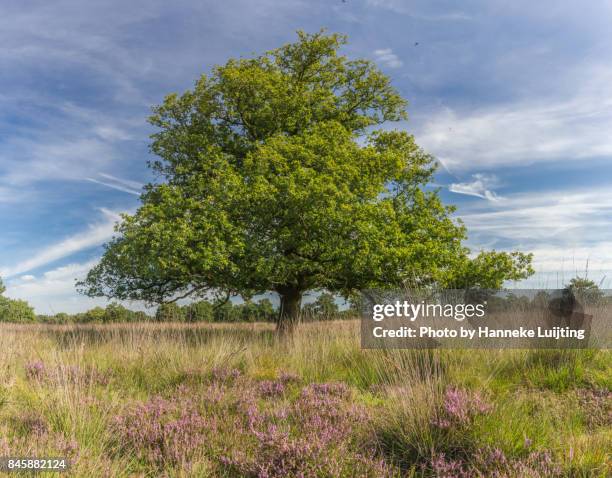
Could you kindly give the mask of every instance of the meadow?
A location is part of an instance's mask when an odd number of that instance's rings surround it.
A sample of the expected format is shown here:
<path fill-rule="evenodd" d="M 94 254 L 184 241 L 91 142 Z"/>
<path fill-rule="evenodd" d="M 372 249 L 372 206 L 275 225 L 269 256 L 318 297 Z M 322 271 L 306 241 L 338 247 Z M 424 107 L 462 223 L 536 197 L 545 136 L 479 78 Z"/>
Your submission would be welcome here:
<path fill-rule="evenodd" d="M 71 462 L 70 476 L 87 477 L 169 476 L 236 477 L 534 477 L 547 476 L 604 477 L 612 474 L 609 452 L 612 448 L 612 363 L 610 350 L 361 350 L 359 343 L 359 322 L 347 320 L 301 324 L 293 338 L 280 341 L 274 335 L 273 324 L 178 324 L 158 323 L 91 325 L 0 324 L 0 456 L 68 457 Z"/>

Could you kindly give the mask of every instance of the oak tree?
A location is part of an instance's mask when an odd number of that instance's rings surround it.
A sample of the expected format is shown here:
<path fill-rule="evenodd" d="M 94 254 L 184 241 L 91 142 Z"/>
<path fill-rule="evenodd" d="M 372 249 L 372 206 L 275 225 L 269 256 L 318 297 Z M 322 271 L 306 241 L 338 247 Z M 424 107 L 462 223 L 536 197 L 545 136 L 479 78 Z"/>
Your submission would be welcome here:
<path fill-rule="evenodd" d="M 462 244 L 466 231 L 451 215 L 453 209 L 442 204 L 436 190 L 426 188 L 435 170 L 435 162 L 406 131 L 392 130 L 385 124 L 406 118 L 406 103 L 385 75 L 366 59 L 350 60 L 338 52 L 347 39 L 336 34 L 298 32 L 298 41 L 253 58 L 231 59 L 197 81 L 192 91 L 168 95 L 149 120 L 158 130 L 153 134 L 151 150 L 159 158 L 149 164 L 162 180 L 145 188 L 141 206 L 134 215 L 125 215 L 99 264 L 92 269 L 79 288 L 88 295 L 164 303 L 186 297 L 204 297 L 214 293 L 250 297 L 257 293 L 276 292 L 280 297 L 279 332 L 290 332 L 299 316 L 303 293 L 316 288 L 343 294 L 362 288 L 401 286 L 408 281 L 445 283 L 469 263 L 468 251 Z M 506 255 L 500 277 L 526 275 L 529 260 Z"/>

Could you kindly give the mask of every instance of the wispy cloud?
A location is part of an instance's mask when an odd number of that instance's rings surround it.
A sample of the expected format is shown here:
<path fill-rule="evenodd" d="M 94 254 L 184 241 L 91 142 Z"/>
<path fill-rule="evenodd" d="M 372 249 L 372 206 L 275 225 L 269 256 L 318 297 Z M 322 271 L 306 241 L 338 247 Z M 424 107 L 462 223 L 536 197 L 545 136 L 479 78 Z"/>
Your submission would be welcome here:
<path fill-rule="evenodd" d="M 565 92 L 545 99 L 532 99 L 496 105 L 484 108 L 465 110 L 446 108 L 431 112 L 417 133 L 417 139 L 427 150 L 445 159 L 446 165 L 454 171 L 487 167 L 528 164 L 544 161 L 567 160 L 577 161 L 612 156 L 612 104 L 612 92 L 608 86 L 612 81 L 612 68 L 592 66 L 589 71 L 590 79 L 577 80 L 581 86 L 568 96 Z"/>
<path fill-rule="evenodd" d="M 454 183 L 449 186 L 449 191 L 459 194 L 474 196 L 489 200 L 490 201 L 497 201 L 501 198 L 491 189 L 499 184 L 497 176 L 478 173 L 473 175 L 473 181 L 464 183 Z"/>
<path fill-rule="evenodd" d="M 106 242 L 113 236 L 115 223 L 120 220 L 120 214 L 101 207 L 100 211 L 103 213 L 104 220 L 98 223 L 90 225 L 87 230 L 66 238 L 58 242 L 33 253 L 30 258 L 9 267 L 0 270 L 0 276 L 6 278 L 10 278 L 49 264 L 83 250 L 98 246 Z"/>
<path fill-rule="evenodd" d="M 8 281 L 6 295 L 11 298 L 27 300 L 34 308 L 36 312 L 42 314 L 54 314 L 60 312 L 74 313 L 81 312 L 96 306 L 106 306 L 110 300 L 103 298 L 90 298 L 76 293 L 75 287 L 76 281 L 82 280 L 91 269 L 97 264 L 99 260 L 91 260 L 81 263 L 70 263 L 47 271 L 39 276 L 27 275 Z M 140 310 L 151 311 L 143 303 L 127 300 L 124 304 L 133 310 Z"/>
<path fill-rule="evenodd" d="M 143 184 L 139 182 L 122 178 L 117 177 L 106 173 L 99 173 L 99 176 L 110 180 L 117 183 L 122 184 L 133 189 L 140 190 L 143 186 Z"/>
<path fill-rule="evenodd" d="M 110 183 L 98 180 L 91 178 L 85 178 L 85 180 L 116 190 L 120 191 L 137 196 L 141 195 L 140 194 L 139 192 L 114 183 Z"/>
<path fill-rule="evenodd" d="M 142 192 L 142 184 L 134 181 L 122 179 L 108 174 L 100 173 L 98 175 L 103 178 L 108 179 L 105 181 L 89 177 L 84 179 L 88 181 L 130 194 L 137 196 L 140 196 Z"/>
<path fill-rule="evenodd" d="M 498 249 L 522 250 L 534 253 L 536 270 L 541 271 L 558 271 L 583 268 L 589 260 L 593 269 L 612 271 L 612 232 L 609 219 L 612 215 L 612 193 L 607 187 L 589 190 L 548 191 L 508 194 L 503 201 L 474 203 L 461 209 L 460 217 L 467 227 L 473 247 L 494 247 Z"/>
<path fill-rule="evenodd" d="M 412 17 L 427 21 L 462 21 L 471 19 L 472 17 L 461 11 L 447 12 L 424 13 L 430 6 L 424 2 L 407 2 L 403 0 L 366 0 L 367 5 L 372 7 L 384 9 L 396 13 L 404 15 L 408 15 Z"/>
<path fill-rule="evenodd" d="M 480 249 L 517 250 L 534 253 L 533 265 L 536 273 L 531 279 L 514 286 L 525 288 L 562 288 L 572 277 L 587 276 L 609 288 L 612 283 L 612 231 L 609 225 L 609 219 L 612 215 L 612 194 L 607 190 L 599 189 L 589 191 L 582 190 L 515 194 L 505 195 L 504 200 L 497 202 L 480 202 L 461 209 L 460 217 L 467 227 L 470 247 L 475 251 Z"/>
<path fill-rule="evenodd" d="M 31 275 L 24 276 L 14 279 L 7 284 L 7 296 L 28 301 L 35 309 L 37 313 L 77 312 L 92 306 L 97 302 L 88 298 L 75 295 L 75 282 L 85 277 L 88 272 L 98 261 L 90 261 L 81 264 L 69 264 L 46 272 L 38 277 Z M 96 301 L 102 303 L 106 301 Z"/>
<path fill-rule="evenodd" d="M 96 139 L 88 139 L 84 138 L 59 140 L 39 136 L 30 139 L 18 138 L 12 138 L 0 145 L 0 185 L 4 184 L 6 188 L 17 189 L 21 186 L 44 180 L 77 179 L 88 173 L 95 167 L 108 164 L 117 157 L 116 152 L 108 145 Z"/>
<path fill-rule="evenodd" d="M 390 68 L 397 68 L 402 67 L 403 63 L 397 55 L 389 48 L 384 49 L 378 49 L 373 52 L 377 60 L 385 65 Z"/>
<path fill-rule="evenodd" d="M 24 199 L 25 195 L 23 190 L 7 187 L 0 186 L 0 204 L 5 203 L 14 203 L 19 202 Z"/>

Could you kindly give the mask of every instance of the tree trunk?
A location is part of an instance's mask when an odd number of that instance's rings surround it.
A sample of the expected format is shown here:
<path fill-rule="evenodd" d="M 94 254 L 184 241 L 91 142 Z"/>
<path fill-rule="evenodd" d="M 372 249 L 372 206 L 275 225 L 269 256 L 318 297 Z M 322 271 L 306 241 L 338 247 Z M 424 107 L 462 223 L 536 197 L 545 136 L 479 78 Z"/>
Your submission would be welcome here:
<path fill-rule="evenodd" d="M 276 330 L 279 336 L 291 336 L 299 320 L 301 309 L 302 291 L 293 287 L 289 287 L 285 288 L 280 288 L 278 292 L 280 296 L 280 307 Z"/>

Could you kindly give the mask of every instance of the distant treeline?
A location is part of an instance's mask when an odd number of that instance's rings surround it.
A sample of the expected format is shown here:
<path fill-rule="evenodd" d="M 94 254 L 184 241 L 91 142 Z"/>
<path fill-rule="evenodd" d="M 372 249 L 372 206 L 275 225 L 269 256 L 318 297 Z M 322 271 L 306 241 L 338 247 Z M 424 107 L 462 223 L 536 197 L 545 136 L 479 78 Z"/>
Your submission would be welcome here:
<path fill-rule="evenodd" d="M 52 315 L 36 315 L 33 309 L 24 301 L 0 297 L 0 322 L 27 323 L 67 324 L 150 322 L 206 322 L 210 323 L 233 322 L 274 322 L 278 315 L 278 310 L 270 300 L 265 298 L 257 301 L 248 301 L 238 304 L 229 301 L 221 302 L 212 302 L 203 300 L 185 305 L 170 303 L 160 305 L 154 314 L 149 314 L 143 311 L 133 311 L 117 303 L 112 303 L 105 307 L 96 307 L 85 312 L 75 314 L 59 313 Z M 355 315 L 350 311 L 340 311 L 333 296 L 327 293 L 323 293 L 312 303 L 307 304 L 302 308 L 304 320 L 326 320 L 342 318 Z"/>
<path fill-rule="evenodd" d="M 86 312 L 74 314 L 60 313 L 53 315 L 36 315 L 32 307 L 25 301 L 12 299 L 2 296 L 3 289 L 0 281 L 0 322 L 64 324 L 151 322 L 204 322 L 211 323 L 234 322 L 275 322 L 278 316 L 278 309 L 269 299 L 265 298 L 255 301 L 246 301 L 239 304 L 228 301 L 212 301 L 203 300 L 184 305 L 169 303 L 160 305 L 154 314 L 131 310 L 118 303 L 112 303 L 106 307 L 96 307 Z M 305 304 L 302 308 L 302 321 L 334 320 L 359 316 L 362 306 L 359 296 L 353 297 L 347 309 L 339 310 L 335 295 L 325 292 L 317 296 L 316 301 Z M 488 308 L 518 311 L 540 306 L 547 307 L 555 297 L 542 290 L 531 298 L 512 294 L 510 290 L 505 297 L 494 296 L 480 297 L 481 300 L 488 300 Z M 570 293 L 583 305 L 591 305 L 608 306 L 612 305 L 612 297 L 608 296 L 592 281 L 579 277 L 571 280 L 563 290 Z"/>
<path fill-rule="evenodd" d="M 156 312 L 152 315 L 142 311 L 133 311 L 117 303 L 110 304 L 106 307 L 97 307 L 82 313 L 72 314 L 60 313 L 53 315 L 37 316 L 38 322 L 59 324 L 66 323 L 112 323 L 135 322 L 216 322 L 261 321 L 272 321 L 276 313 L 272 304 L 269 300 L 265 299 L 257 302 L 249 302 L 241 304 L 234 304 L 230 302 L 223 304 L 217 304 L 204 300 L 181 306 L 175 303 L 162 304 L 158 307 Z"/>

